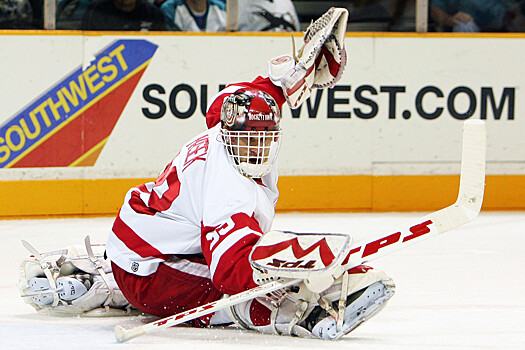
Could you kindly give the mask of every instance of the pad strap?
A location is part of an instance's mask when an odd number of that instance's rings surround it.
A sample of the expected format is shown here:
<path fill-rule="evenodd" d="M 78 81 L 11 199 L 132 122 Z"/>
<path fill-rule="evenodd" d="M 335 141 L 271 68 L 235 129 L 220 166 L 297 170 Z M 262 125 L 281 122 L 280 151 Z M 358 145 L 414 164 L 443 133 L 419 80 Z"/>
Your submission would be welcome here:
<path fill-rule="evenodd" d="M 60 301 L 59 296 L 57 291 L 56 280 L 58 278 L 60 271 L 60 267 L 66 259 L 64 255 L 63 255 L 56 261 L 52 263 L 48 263 L 40 253 L 30 244 L 26 241 L 22 240 L 23 245 L 38 261 L 49 283 L 50 288 L 54 291 L 53 293 L 53 301 L 52 306 L 55 307 L 59 304 Z"/>
<path fill-rule="evenodd" d="M 109 280 L 100 261 L 94 255 L 90 241 L 90 237 L 88 234 L 85 238 L 85 244 L 87 253 L 90 260 L 101 277 L 106 284 L 108 288 L 109 293 L 107 298 L 103 305 L 108 311 L 109 305 L 115 295 L 113 284 Z"/>

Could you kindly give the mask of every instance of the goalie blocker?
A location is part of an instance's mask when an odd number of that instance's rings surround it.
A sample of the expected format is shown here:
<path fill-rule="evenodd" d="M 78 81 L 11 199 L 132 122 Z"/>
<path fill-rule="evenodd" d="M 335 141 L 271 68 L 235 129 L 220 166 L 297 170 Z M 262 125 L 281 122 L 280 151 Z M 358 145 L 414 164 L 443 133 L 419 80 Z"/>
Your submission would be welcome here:
<path fill-rule="evenodd" d="M 229 307 L 229 315 L 236 323 L 244 328 L 266 333 L 317 338 L 327 340 L 335 340 L 350 332 L 384 308 L 395 291 L 395 285 L 387 275 L 362 264 L 348 270 L 341 264 L 350 252 L 351 240 L 350 235 L 331 233 L 296 233 L 288 231 L 270 231 L 262 236 L 252 250 L 249 261 L 254 269 L 254 279 L 259 283 L 283 279 L 296 279 L 300 281 L 291 287 Z"/>

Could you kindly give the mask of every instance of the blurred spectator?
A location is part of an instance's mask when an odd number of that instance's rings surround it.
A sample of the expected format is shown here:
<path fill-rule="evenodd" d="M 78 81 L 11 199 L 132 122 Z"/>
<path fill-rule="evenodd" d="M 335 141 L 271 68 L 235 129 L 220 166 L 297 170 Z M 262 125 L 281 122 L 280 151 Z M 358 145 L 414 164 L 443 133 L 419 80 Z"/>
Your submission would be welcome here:
<path fill-rule="evenodd" d="M 432 19 L 441 27 L 437 30 L 446 31 L 450 30 L 457 32 L 503 31 L 505 26 L 505 15 L 516 1 L 512 0 L 432 0 L 430 8 L 430 14 Z"/>
<path fill-rule="evenodd" d="M 525 0 L 521 0 L 511 7 L 511 9 L 506 13 L 504 23 L 505 21 L 505 31 L 510 32 L 525 32 Z"/>
<path fill-rule="evenodd" d="M 203 31 L 208 32 L 225 31 L 226 27 L 226 7 L 224 1 L 214 0 L 166 0 L 160 8 L 165 17 L 169 29 L 175 31 L 182 31 L 199 32 Z"/>
<path fill-rule="evenodd" d="M 31 24 L 31 28 L 36 29 L 43 29 L 43 6 L 44 0 L 29 0 L 32 9 L 33 15 Z"/>
<path fill-rule="evenodd" d="M 64 29 L 79 30 L 82 23 L 82 18 L 88 7 L 93 0 L 58 0 L 57 4 L 56 21 L 56 29 Z"/>
<path fill-rule="evenodd" d="M 92 0 L 58 0 L 57 4 L 56 15 L 56 29 L 80 30 L 83 16 L 89 5 L 91 4 Z"/>
<path fill-rule="evenodd" d="M 158 7 L 149 3 L 144 0 L 96 0 L 89 5 L 83 16 L 81 30 L 134 31 L 152 31 L 167 30 L 164 17 Z"/>
<path fill-rule="evenodd" d="M 239 31 L 300 31 L 300 23 L 294 6 L 291 0 L 239 0 Z"/>
<path fill-rule="evenodd" d="M 20 29 L 31 28 L 33 17 L 33 13 L 31 5 L 28 0 L 0 0 L 0 29 Z"/>
<path fill-rule="evenodd" d="M 147 0 L 151 3 L 157 6 L 158 7 L 159 7 L 165 2 L 167 1 L 165 0 Z"/>

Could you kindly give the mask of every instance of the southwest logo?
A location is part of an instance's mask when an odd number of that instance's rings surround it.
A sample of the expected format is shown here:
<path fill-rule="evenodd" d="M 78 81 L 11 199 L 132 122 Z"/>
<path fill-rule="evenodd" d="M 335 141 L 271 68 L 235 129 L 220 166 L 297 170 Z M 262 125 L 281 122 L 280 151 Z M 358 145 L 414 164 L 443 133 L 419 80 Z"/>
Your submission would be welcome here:
<path fill-rule="evenodd" d="M 93 166 L 107 141 L 122 112 L 146 68 L 149 64 L 158 46 L 145 40 L 118 40 L 99 52 L 88 66 L 82 70 L 82 66 L 44 93 L 19 113 L 0 126 L 0 168 L 47 167 Z"/>

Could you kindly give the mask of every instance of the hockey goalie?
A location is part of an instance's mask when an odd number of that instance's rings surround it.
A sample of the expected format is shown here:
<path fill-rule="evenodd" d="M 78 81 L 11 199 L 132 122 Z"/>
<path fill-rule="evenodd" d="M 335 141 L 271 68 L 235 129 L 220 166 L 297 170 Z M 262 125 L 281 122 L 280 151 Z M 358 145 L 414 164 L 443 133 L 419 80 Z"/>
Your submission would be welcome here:
<path fill-rule="evenodd" d="M 345 9 L 332 8 L 307 29 L 300 50 L 269 60 L 269 77 L 227 86 L 210 102 L 206 118 L 208 129 L 187 142 L 154 182 L 146 183 L 128 190 L 105 246 L 92 246 L 87 239 L 85 245 L 42 254 L 25 242 L 33 256 L 24 260 L 21 270 L 20 290 L 24 298 L 39 311 L 54 315 L 127 315 L 135 311 L 166 317 L 255 288 L 270 281 L 291 279 L 297 282 L 287 287 L 194 319 L 191 324 L 201 327 L 234 323 L 244 328 L 261 332 L 333 340 L 347 334 L 382 309 L 393 295 L 395 287 L 391 279 L 383 273 L 363 265 L 346 270 L 341 266 L 352 245 L 347 235 L 300 234 L 270 230 L 278 197 L 277 182 L 277 160 L 283 135 L 280 124 L 282 105 L 286 103 L 296 109 L 308 98 L 312 90 L 332 87 L 340 78 L 346 63 L 344 40 L 348 14 Z"/>

